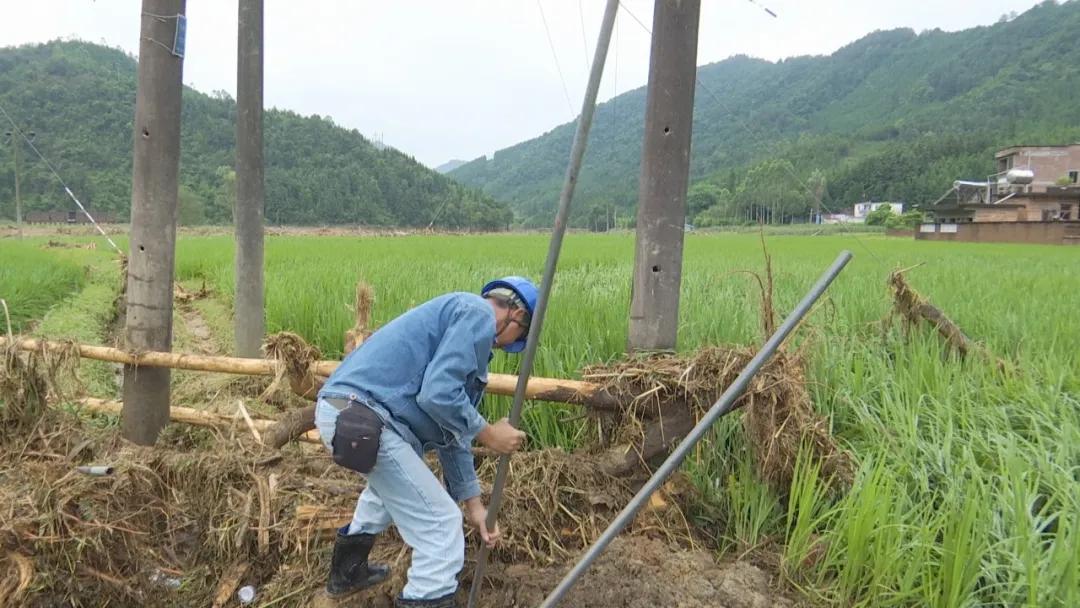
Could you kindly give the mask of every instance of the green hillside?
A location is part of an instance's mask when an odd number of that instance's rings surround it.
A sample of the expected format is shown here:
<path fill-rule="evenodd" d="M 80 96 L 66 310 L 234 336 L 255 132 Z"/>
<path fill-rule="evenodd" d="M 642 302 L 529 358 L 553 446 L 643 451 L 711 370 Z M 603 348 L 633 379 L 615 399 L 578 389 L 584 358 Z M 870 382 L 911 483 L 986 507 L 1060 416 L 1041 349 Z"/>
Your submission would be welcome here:
<path fill-rule="evenodd" d="M 289 111 L 269 110 L 265 114 L 266 219 L 275 224 L 352 224 L 426 226 L 434 219 L 438 227 L 504 229 L 512 218 L 506 205 L 423 166 L 410 157 L 392 149 L 378 150 L 358 132 L 338 126 L 328 117 L 305 117 Z M 55 42 L 0 49 L 0 105 L 26 130 L 36 132 L 35 143 L 84 203 L 125 220 L 129 214 L 136 60 L 120 50 L 83 42 Z M 225 93 L 207 95 L 185 86 L 183 96 L 180 220 L 186 224 L 231 222 L 234 178 L 235 102 Z M 74 208 L 59 185 L 27 147 L 23 147 L 22 191 L 25 211 Z M 0 218 L 14 218 L 13 170 L 9 148 L 0 152 Z M 9 124 L 2 124 L 0 132 L 10 130 Z"/>
<path fill-rule="evenodd" d="M 759 217 L 778 222 L 807 217 L 814 197 L 810 192 L 821 187 L 825 209 L 839 209 L 861 200 L 899 200 L 914 204 L 930 202 L 947 189 L 955 178 L 982 178 L 993 171 L 992 152 L 998 147 L 1020 143 L 1068 143 L 1080 140 L 1080 4 L 1047 2 L 1013 19 L 958 32 L 896 30 L 875 32 L 827 56 L 801 57 L 774 62 L 739 56 L 699 68 L 694 119 L 691 218 L 712 207 L 702 221 Z M 644 87 L 619 96 L 598 108 L 578 192 L 577 224 L 609 213 L 630 218 L 636 203 L 645 96 Z M 520 219 L 534 225 L 550 224 L 575 126 L 567 123 L 541 136 L 468 163 L 449 174 L 511 204 Z"/>

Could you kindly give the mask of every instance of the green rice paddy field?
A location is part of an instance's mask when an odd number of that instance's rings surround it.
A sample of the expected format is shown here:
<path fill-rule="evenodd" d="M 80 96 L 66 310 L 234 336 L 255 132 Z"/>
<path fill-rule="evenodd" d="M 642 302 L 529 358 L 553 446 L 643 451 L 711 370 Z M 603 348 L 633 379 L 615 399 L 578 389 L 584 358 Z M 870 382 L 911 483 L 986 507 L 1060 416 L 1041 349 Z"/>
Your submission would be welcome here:
<path fill-rule="evenodd" d="M 1023 245 L 930 243 L 872 235 L 770 236 L 778 312 L 785 315 L 840 251 L 849 248 L 856 256 L 796 337 L 809 353 L 808 379 L 816 408 L 830 419 L 834 435 L 859 461 L 856 484 L 844 496 L 827 496 L 810 461 L 799 468 L 789 501 L 782 501 L 757 480 L 736 414 L 721 421 L 704 448 L 684 467 L 704 496 L 696 521 L 721 539 L 719 550 L 731 556 L 758 549 L 779 554 L 781 572 L 815 604 L 842 606 L 1080 606 L 1080 248 Z M 294 330 L 319 346 L 327 357 L 340 355 L 343 331 L 352 325 L 353 286 L 361 278 L 375 288 L 375 326 L 435 295 L 452 290 L 476 290 L 489 278 L 507 274 L 540 275 L 548 243 L 546 235 L 487 235 L 483 236 L 327 237 L 268 237 L 266 270 L 268 331 Z M 535 374 L 575 378 L 584 365 L 615 359 L 624 352 L 633 254 L 633 235 L 569 235 L 564 247 Z M 757 283 L 743 271 L 763 269 L 762 245 L 756 235 L 689 234 L 683 276 L 680 351 L 712 344 L 758 344 L 762 341 Z M 85 340 L 87 326 L 48 319 L 95 285 L 118 286 L 118 281 L 93 282 L 93 274 L 110 269 L 107 250 L 44 249 L 44 240 L 0 241 L 0 294 L 12 307 L 14 329 L 44 333 L 75 328 Z M 963 361 L 947 356 L 937 335 L 924 328 L 907 334 L 897 320 L 890 322 L 891 298 L 885 282 L 891 269 L 916 266 L 907 273 L 909 283 L 997 355 L 1015 363 L 1018 371 L 1004 375 L 978 357 Z M 231 238 L 188 236 L 178 242 L 177 279 L 204 281 L 227 306 L 233 289 Z M 588 429 L 570 409 L 533 403 L 524 418 L 534 446 L 574 446 Z M 494 416 L 509 409 L 507 398 L 488 398 L 486 406 Z M 493 371 L 514 372 L 515 360 L 499 355 Z"/>

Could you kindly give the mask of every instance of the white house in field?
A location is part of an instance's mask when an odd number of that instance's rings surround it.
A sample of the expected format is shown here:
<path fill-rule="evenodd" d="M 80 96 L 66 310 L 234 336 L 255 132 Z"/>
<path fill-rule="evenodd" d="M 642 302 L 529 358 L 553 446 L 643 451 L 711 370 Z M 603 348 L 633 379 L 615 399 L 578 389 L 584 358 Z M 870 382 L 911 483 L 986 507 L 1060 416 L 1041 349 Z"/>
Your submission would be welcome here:
<path fill-rule="evenodd" d="M 888 202 L 862 202 L 854 204 L 854 212 L 853 216 L 859 221 L 865 221 L 865 219 L 871 212 L 876 210 L 881 207 L 886 206 L 891 207 L 893 213 L 899 215 L 903 213 L 904 203 Z"/>
<path fill-rule="evenodd" d="M 865 223 L 866 218 L 869 213 L 883 206 L 889 206 L 895 214 L 899 215 L 903 213 L 904 204 L 891 202 L 861 202 L 855 204 L 852 213 L 844 213 L 822 214 L 821 223 L 829 224 L 848 223 Z"/>

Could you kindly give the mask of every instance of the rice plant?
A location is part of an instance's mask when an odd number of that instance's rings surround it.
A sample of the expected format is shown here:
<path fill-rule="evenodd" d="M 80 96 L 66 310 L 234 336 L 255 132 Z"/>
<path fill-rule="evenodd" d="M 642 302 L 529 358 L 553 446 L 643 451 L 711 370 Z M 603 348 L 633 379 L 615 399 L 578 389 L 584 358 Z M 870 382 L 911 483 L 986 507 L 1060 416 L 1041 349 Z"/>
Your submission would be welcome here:
<path fill-rule="evenodd" d="M 6 301 L 12 326 L 12 331 L 18 333 L 26 330 L 30 322 L 39 319 L 52 307 L 79 289 L 84 283 L 85 273 L 82 267 L 74 261 L 41 249 L 41 243 L 37 241 L 23 241 L 1 240 L 0 245 L 0 297 Z M 5 333 L 7 329 L 2 309 L 0 312 L 0 333 Z"/>
<path fill-rule="evenodd" d="M 699 520 L 727 547 L 743 551 L 774 541 L 781 545 L 784 575 L 822 604 L 842 606 L 1080 606 L 1080 270 L 1078 250 L 1047 246 L 933 243 L 845 234 L 771 238 L 768 245 L 776 274 L 775 307 L 784 315 L 841 249 L 852 249 L 856 257 L 793 341 L 809 353 L 808 379 L 816 407 L 831 418 L 833 434 L 857 456 L 860 466 L 854 485 L 843 495 L 828 494 L 813 463 L 802 461 L 786 501 L 757 482 L 735 415 L 721 422 L 685 469 L 704 497 Z M 375 288 L 375 326 L 431 297 L 450 290 L 476 291 L 488 278 L 511 273 L 540 277 L 547 241 L 545 235 L 484 235 L 346 239 L 271 236 L 267 243 L 267 315 L 270 331 L 288 329 L 304 335 L 330 357 L 341 353 L 343 333 L 350 325 L 354 282 L 364 279 Z M 566 241 L 534 374 L 573 378 L 584 365 L 618 358 L 625 351 L 633 253 L 632 236 L 625 235 L 571 235 Z M 757 235 L 691 234 L 686 242 L 680 315 L 680 350 L 711 344 L 759 344 L 762 340 L 759 294 L 745 271 L 763 268 L 761 244 Z M 1018 365 L 1018 374 L 1003 375 L 987 362 L 948 355 L 932 329 L 906 328 L 890 314 L 891 301 L 885 282 L 891 269 L 914 266 L 907 278 L 972 337 Z M 185 238 L 179 243 L 178 276 L 205 279 L 227 298 L 232 288 L 232 244 L 224 238 Z M 570 407 L 532 404 L 524 422 L 533 446 L 575 446 L 589 430 Z M 492 370 L 515 373 L 516 358 L 497 355 Z M 485 406 L 493 416 L 508 411 L 508 398 L 489 398 Z"/>

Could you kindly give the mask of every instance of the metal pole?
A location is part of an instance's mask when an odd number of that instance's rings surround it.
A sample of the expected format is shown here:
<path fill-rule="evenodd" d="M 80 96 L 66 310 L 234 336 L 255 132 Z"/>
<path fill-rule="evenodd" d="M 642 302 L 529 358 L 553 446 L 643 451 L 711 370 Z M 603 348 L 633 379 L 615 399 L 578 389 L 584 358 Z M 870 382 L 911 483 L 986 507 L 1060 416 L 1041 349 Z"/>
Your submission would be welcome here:
<path fill-rule="evenodd" d="M 569 217 L 570 207 L 582 162 L 595 109 L 599 87 L 615 21 L 619 0 L 608 0 L 603 18 L 586 93 L 573 142 L 569 161 L 543 275 L 537 307 L 534 312 L 520 369 L 509 420 L 516 427 L 519 423 L 527 385 L 533 365 L 563 238 Z M 490 530 L 495 525 L 508 470 L 510 457 L 504 454 L 499 461 L 488 510 L 487 525 Z M 481 545 L 467 604 L 468 608 L 475 608 L 482 585 L 487 562 L 488 552 L 486 545 Z"/>
<path fill-rule="evenodd" d="M 258 358 L 265 330 L 264 295 L 264 174 L 263 125 L 263 42 L 264 0 L 240 0 L 238 14 L 238 59 L 236 143 L 236 194 L 234 220 L 235 228 L 235 299 L 234 332 L 236 356 Z"/>
<path fill-rule="evenodd" d="M 128 261 L 125 347 L 134 351 L 170 351 L 172 336 L 173 290 L 180 149 L 181 97 L 186 0 L 143 0 L 142 6 L 135 114 L 130 244 Z M 122 431 L 125 438 L 138 444 L 152 445 L 169 419 L 170 393 L 170 373 L 168 369 L 124 365 Z"/>
<path fill-rule="evenodd" d="M 677 342 L 680 293 L 695 86 L 700 0 L 655 0 L 643 145 L 640 169 L 634 269 L 628 331 L 628 350 L 674 350 Z"/>
<path fill-rule="evenodd" d="M 746 388 L 752 378 L 775 352 L 853 256 L 849 251 L 843 251 L 771 337 L 699 422 L 683 440 L 577 563 L 544 601 L 539 608 L 554 608 L 575 583 L 630 521 L 649 498 L 681 464 L 697 443 L 718 419 L 731 411 L 733 404 Z"/>

